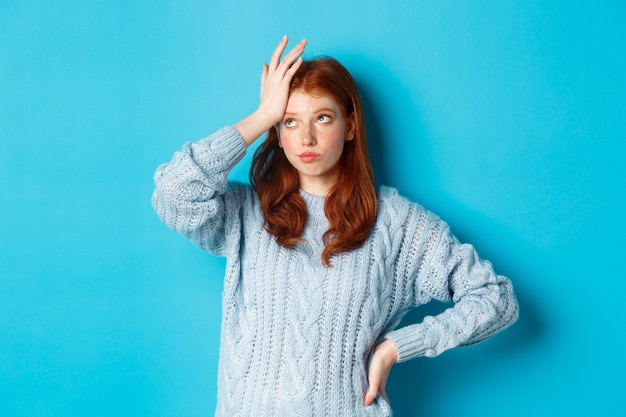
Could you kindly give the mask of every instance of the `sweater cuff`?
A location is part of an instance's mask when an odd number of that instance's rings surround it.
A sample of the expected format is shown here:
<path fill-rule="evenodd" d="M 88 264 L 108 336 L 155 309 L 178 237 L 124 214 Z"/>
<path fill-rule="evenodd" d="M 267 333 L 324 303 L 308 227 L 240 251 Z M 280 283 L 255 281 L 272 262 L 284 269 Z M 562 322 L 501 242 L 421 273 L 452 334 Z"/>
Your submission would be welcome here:
<path fill-rule="evenodd" d="M 395 345 L 397 349 L 398 355 L 397 363 L 401 363 L 420 356 L 427 356 L 428 349 L 425 342 L 425 336 L 419 325 L 412 325 L 395 330 L 386 335 L 385 339 L 391 340 Z"/>

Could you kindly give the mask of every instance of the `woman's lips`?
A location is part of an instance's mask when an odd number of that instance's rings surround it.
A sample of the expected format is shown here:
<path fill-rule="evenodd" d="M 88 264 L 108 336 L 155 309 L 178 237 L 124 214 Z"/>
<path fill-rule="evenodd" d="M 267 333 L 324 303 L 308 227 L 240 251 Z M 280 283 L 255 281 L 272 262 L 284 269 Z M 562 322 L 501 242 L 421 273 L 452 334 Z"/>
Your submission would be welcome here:
<path fill-rule="evenodd" d="M 307 163 L 313 162 L 320 158 L 321 155 L 317 153 L 313 152 L 304 152 L 298 156 L 302 162 Z"/>

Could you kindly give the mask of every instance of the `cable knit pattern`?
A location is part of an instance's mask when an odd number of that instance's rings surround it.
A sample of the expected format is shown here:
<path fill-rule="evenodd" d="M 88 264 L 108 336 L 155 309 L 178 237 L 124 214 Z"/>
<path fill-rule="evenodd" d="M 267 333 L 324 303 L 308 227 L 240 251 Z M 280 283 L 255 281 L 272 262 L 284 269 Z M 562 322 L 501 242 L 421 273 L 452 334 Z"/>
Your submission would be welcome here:
<path fill-rule="evenodd" d="M 169 163 L 160 166 L 155 173 L 156 188 L 152 200 L 156 212 L 166 224 L 208 252 L 227 258 L 223 297 L 223 313 L 216 416 L 391 416 L 391 409 L 381 396 L 369 407 L 363 406 L 363 397 L 367 389 L 367 370 L 369 358 L 375 345 L 386 338 L 392 340 L 398 349 L 400 362 L 419 356 L 435 356 L 450 348 L 480 342 L 513 323 L 518 316 L 517 304 L 509 279 L 494 273 L 490 264 L 480 259 L 472 246 L 459 243 L 450 233 L 448 226 L 432 213 L 400 196 L 393 188 L 380 187 L 377 219 L 365 246 L 332 258 L 332 268 L 322 266 L 323 234 L 328 228 L 323 198 L 301 192 L 309 213 L 303 243 L 292 249 L 283 248 L 263 229 L 264 221 L 257 196 L 249 185 L 227 182 L 228 171 L 245 155 L 246 148 L 242 139 L 234 129 L 227 127 L 198 142 L 185 144 Z M 410 309 L 426 303 L 432 299 L 453 303 L 449 309 L 434 317 L 426 317 L 421 323 L 395 329 L 403 315 Z"/>

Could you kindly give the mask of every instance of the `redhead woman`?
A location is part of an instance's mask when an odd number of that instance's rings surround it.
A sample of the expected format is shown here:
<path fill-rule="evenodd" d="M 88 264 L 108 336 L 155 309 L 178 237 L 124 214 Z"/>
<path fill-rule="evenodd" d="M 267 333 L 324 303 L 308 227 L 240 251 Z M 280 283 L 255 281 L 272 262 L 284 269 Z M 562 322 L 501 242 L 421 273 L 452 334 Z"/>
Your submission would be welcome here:
<path fill-rule="evenodd" d="M 305 40 L 284 54 L 288 40 L 284 36 L 262 72 L 260 102 L 257 110 L 233 126 L 225 127 L 199 141 L 186 143 L 170 162 L 157 168 L 152 202 L 157 213 L 166 224 L 209 253 L 226 258 L 216 416 L 388 416 L 392 414 L 385 388 L 392 365 L 421 356 L 433 357 L 449 349 L 481 342 L 515 322 L 519 310 L 509 279 L 494 272 L 490 263 L 479 258 L 472 246 L 460 243 L 440 218 L 386 186 L 375 189 L 360 98 L 351 74 L 337 61 L 330 58 L 303 60 Z M 446 311 L 405 327 L 397 328 L 402 317 L 410 310 L 433 300 L 452 303 Z M 262 136 L 250 170 L 250 184 L 227 181 L 229 170 L 241 160 L 249 146 Z"/>

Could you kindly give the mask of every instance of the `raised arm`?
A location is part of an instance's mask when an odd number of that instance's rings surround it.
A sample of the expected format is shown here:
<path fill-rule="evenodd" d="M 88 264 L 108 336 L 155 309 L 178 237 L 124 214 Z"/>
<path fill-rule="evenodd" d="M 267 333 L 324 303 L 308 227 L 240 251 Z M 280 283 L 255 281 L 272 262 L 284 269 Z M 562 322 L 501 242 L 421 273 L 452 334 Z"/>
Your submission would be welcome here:
<path fill-rule="evenodd" d="M 204 140 L 186 143 L 170 162 L 159 166 L 154 177 L 156 187 L 151 201 L 158 215 L 166 224 L 204 249 L 219 255 L 225 254 L 230 242 L 237 242 L 240 229 L 238 225 L 239 211 L 248 189 L 240 186 L 228 185 L 227 178 L 229 171 L 245 154 L 246 148 L 265 132 L 281 120 L 286 108 L 291 80 L 301 63 L 301 58 L 306 42 L 302 41 L 281 59 L 288 40 L 285 36 L 273 53 L 269 64 L 264 64 L 261 80 L 260 103 L 257 110 L 233 126 L 221 129 Z"/>

